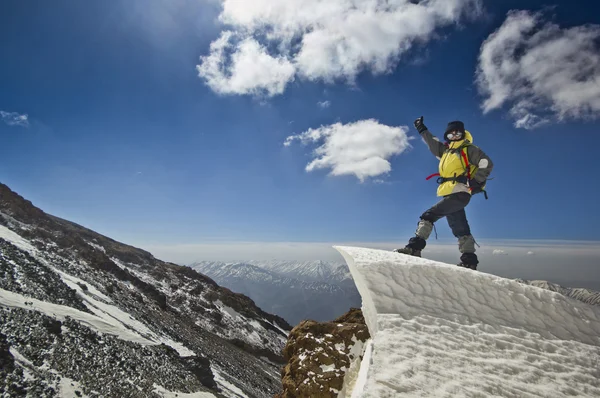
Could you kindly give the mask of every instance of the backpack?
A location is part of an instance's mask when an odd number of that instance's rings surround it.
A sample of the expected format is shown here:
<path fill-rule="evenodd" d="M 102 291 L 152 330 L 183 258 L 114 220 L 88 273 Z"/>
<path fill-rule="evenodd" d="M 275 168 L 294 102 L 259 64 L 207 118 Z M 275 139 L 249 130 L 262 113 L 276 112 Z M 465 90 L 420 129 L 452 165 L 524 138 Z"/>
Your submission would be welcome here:
<path fill-rule="evenodd" d="M 468 159 L 467 152 L 467 147 L 472 144 L 468 143 L 459 148 L 461 153 L 461 157 L 464 163 L 465 168 L 467 176 L 469 182 L 473 179 L 470 177 L 477 172 L 478 168 L 477 166 L 470 164 Z M 480 186 L 474 187 L 470 187 L 471 194 L 483 193 L 486 200 L 489 198 L 485 189 L 487 182 L 486 178 Z"/>

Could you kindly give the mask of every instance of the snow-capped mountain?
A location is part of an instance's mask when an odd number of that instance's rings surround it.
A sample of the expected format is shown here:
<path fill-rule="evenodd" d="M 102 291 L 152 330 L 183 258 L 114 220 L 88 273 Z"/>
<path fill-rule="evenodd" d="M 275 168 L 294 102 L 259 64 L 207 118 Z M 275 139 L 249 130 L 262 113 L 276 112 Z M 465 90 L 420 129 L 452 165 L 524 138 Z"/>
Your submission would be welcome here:
<path fill-rule="evenodd" d="M 320 260 L 310 261 L 297 261 L 275 260 L 269 260 L 263 261 L 251 260 L 246 263 L 271 271 L 280 275 L 305 281 L 323 282 L 333 284 L 354 283 L 348 268 L 346 264 L 341 263 L 329 262 Z"/>
<path fill-rule="evenodd" d="M 264 310 L 279 315 L 292 324 L 296 324 L 302 320 L 307 319 L 322 321 L 333 319 L 347 312 L 350 307 L 360 307 L 360 298 L 346 265 L 320 261 L 302 262 L 274 261 L 253 261 L 234 263 L 212 262 L 208 261 L 195 263 L 191 267 L 213 279 L 221 285 L 250 297 Z"/>
<path fill-rule="evenodd" d="M 517 281 L 548 290 L 560 293 L 568 297 L 573 298 L 588 304 L 596 305 L 600 305 L 600 292 L 594 291 L 589 289 L 564 287 L 560 285 L 546 281 L 540 280 L 533 280 L 515 279 Z"/>
<path fill-rule="evenodd" d="M 189 397 L 269 397 L 281 390 L 281 352 L 291 326 L 282 318 L 263 311 L 249 298 L 219 286 L 214 280 L 189 268 L 160 261 L 145 251 L 120 243 L 73 223 L 45 213 L 0 183 L 0 396 L 49 397 L 53 396 L 136 397 L 184 396 Z"/>

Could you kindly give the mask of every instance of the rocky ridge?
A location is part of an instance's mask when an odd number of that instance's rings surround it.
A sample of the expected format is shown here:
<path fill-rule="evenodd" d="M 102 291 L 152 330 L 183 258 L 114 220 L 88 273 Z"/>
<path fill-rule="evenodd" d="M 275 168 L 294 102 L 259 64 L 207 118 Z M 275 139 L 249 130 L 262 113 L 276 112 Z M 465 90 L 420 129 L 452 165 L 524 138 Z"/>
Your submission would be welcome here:
<path fill-rule="evenodd" d="M 159 397 L 171 391 L 233 397 L 242 393 L 249 397 L 268 397 L 281 390 L 279 373 L 283 360 L 280 354 L 291 326 L 282 318 L 262 311 L 250 298 L 221 287 L 213 280 L 189 268 L 155 259 L 150 253 L 115 241 L 76 224 L 45 213 L 0 183 L 0 361 L 3 365 L 0 395 L 19 396 L 61 396 L 66 389 L 75 388 L 80 396 L 120 396 Z"/>

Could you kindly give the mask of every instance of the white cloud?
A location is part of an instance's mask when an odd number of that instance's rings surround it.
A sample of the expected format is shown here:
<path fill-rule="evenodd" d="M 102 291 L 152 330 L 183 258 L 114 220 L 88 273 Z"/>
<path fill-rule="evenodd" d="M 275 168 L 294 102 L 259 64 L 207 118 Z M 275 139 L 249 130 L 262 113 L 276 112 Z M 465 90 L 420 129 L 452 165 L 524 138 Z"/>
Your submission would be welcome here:
<path fill-rule="evenodd" d="M 508 254 L 505 250 L 499 249 L 494 249 L 492 253 L 494 255 L 508 255 Z"/>
<path fill-rule="evenodd" d="M 535 255 L 535 252 L 531 251 L 529 251 L 525 254 L 530 255 Z"/>
<path fill-rule="evenodd" d="M 201 58 L 201 64 L 196 67 L 200 76 L 204 77 L 212 90 L 220 94 L 247 94 L 258 95 L 263 94 L 270 96 L 283 93 L 287 84 L 294 79 L 295 70 L 293 65 L 283 57 L 273 57 L 267 53 L 267 49 L 252 38 L 246 38 L 235 43 L 236 35 L 231 32 L 227 31 L 222 33 L 220 38 L 212 43 L 210 47 L 211 51 L 209 55 Z M 235 51 L 230 56 L 229 64 L 227 58 L 227 50 L 235 46 Z"/>
<path fill-rule="evenodd" d="M 476 77 L 479 90 L 485 97 L 482 107 L 485 113 L 508 104 L 516 127 L 530 129 L 535 128 L 553 121 L 561 121 L 567 119 L 591 119 L 600 117 L 600 25 L 590 25 L 562 28 L 555 24 L 544 22 L 542 14 L 525 11 L 510 11 L 502 26 L 487 38 L 481 47 Z"/>
<path fill-rule="evenodd" d="M 417 2 L 406 0 L 259 0 L 250 1 L 221 0 L 223 8 L 219 18 L 229 29 L 211 44 L 210 54 L 201 58 L 201 63 L 197 67 L 199 74 L 214 91 L 221 94 L 264 94 L 271 96 L 282 93 L 289 82 L 296 76 L 309 80 L 318 80 L 329 82 L 340 79 L 352 82 L 359 73 L 366 70 L 375 74 L 390 72 L 397 64 L 402 56 L 416 44 L 423 44 L 432 39 L 439 28 L 458 23 L 466 17 L 477 15 L 481 12 L 481 0 L 429 0 Z"/>
<path fill-rule="evenodd" d="M 514 123 L 514 126 L 518 128 L 522 128 L 531 130 L 542 126 L 551 122 L 548 118 L 543 118 L 536 115 L 530 113 L 525 109 L 520 110 L 515 108 L 512 108 L 511 112 L 514 118 L 517 118 Z"/>
<path fill-rule="evenodd" d="M 331 102 L 327 100 L 325 101 L 321 101 L 317 103 L 318 106 L 323 109 L 329 108 L 331 106 Z"/>
<path fill-rule="evenodd" d="M 15 112 L 0 111 L 0 117 L 7 125 L 11 126 L 15 126 L 28 127 L 29 125 L 28 115 L 26 114 L 21 115 Z"/>
<path fill-rule="evenodd" d="M 298 140 L 305 144 L 320 142 L 322 144 L 313 151 L 314 159 L 305 167 L 308 172 L 318 169 L 331 169 L 330 174 L 335 176 L 346 175 L 355 175 L 361 182 L 368 178 L 391 172 L 391 165 L 388 159 L 405 151 L 410 147 L 407 127 L 393 127 L 381 124 L 377 120 L 370 119 L 348 124 L 338 123 L 309 130 L 301 134 L 287 137 L 284 145 L 289 146 L 293 141 Z"/>

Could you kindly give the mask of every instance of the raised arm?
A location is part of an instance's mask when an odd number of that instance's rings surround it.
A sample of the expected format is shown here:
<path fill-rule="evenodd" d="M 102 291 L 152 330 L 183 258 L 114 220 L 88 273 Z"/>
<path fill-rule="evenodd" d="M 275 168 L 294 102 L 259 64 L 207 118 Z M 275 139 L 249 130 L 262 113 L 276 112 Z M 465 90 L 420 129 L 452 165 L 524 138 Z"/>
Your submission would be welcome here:
<path fill-rule="evenodd" d="M 445 150 L 445 145 L 440 142 L 438 138 L 433 136 L 432 134 L 423 123 L 423 115 L 421 117 L 415 120 L 414 125 L 434 156 L 440 158 L 443 154 Z"/>

